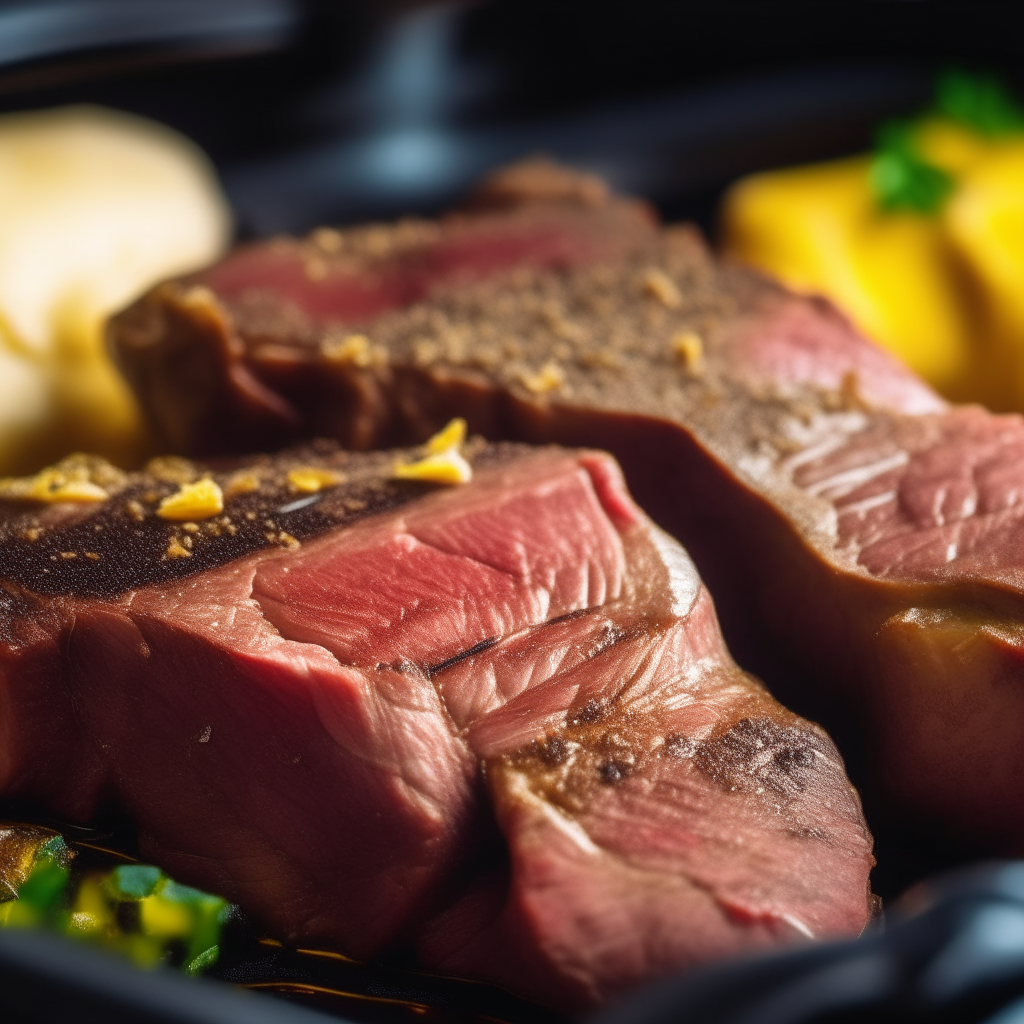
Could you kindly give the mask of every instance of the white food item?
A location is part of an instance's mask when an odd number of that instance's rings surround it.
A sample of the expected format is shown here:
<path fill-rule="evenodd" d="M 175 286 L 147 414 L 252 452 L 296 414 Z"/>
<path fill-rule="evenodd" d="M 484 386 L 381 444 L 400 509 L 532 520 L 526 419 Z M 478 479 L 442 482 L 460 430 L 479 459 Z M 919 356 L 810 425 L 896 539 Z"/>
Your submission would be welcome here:
<path fill-rule="evenodd" d="M 230 212 L 208 159 L 194 144 L 168 128 L 131 115 L 95 107 L 79 106 L 0 117 L 0 473 L 27 472 L 73 449 L 91 449 L 123 463 L 142 455 L 145 434 L 131 396 L 107 359 L 102 342 L 102 321 L 159 279 L 195 269 L 218 258 L 232 234 Z"/>

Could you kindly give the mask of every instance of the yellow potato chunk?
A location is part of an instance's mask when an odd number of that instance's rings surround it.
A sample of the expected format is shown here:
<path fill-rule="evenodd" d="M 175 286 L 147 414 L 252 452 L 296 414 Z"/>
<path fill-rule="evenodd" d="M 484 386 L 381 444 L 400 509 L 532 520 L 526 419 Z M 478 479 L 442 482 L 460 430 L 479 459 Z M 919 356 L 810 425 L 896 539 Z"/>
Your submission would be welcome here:
<path fill-rule="evenodd" d="M 1001 146 L 965 173 L 961 185 L 944 212 L 944 225 L 984 301 L 982 330 L 992 336 L 1000 371 L 992 375 L 992 389 L 1003 388 L 992 400 L 998 407 L 1024 409 L 1024 140 L 1018 138 Z"/>
<path fill-rule="evenodd" d="M 723 210 L 725 251 L 775 276 L 795 290 L 821 293 L 833 299 L 865 334 L 893 351 L 949 398 L 983 402 L 994 409 L 1024 409 L 1024 138 L 1020 134 L 984 135 L 946 117 L 925 117 L 913 127 L 913 146 L 921 158 L 950 175 L 955 187 L 946 202 L 936 212 L 884 211 L 877 205 L 868 181 L 869 156 L 755 175 L 738 182 L 728 193 Z"/>
<path fill-rule="evenodd" d="M 822 294 L 832 298 L 867 336 L 885 346 L 947 395 L 960 398 L 970 366 L 974 326 L 960 294 L 957 269 L 945 244 L 939 219 L 910 212 L 880 212 L 868 186 L 869 158 L 865 157 L 754 175 L 740 181 L 728 192 L 723 206 L 726 252 L 773 275 L 797 291 Z"/>

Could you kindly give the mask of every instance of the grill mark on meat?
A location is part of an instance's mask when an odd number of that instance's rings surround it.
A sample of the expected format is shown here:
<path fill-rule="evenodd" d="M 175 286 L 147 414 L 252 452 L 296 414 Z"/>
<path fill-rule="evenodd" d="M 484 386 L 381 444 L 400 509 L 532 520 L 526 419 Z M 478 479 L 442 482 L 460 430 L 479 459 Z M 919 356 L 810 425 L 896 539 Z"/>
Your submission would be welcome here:
<path fill-rule="evenodd" d="M 701 771 L 729 792 L 773 793 L 789 799 L 803 791 L 810 772 L 824 770 L 833 772 L 839 768 L 829 755 L 826 745 L 813 732 L 790 726 L 780 726 L 771 720 L 744 718 L 721 735 L 705 740 L 681 734 L 668 734 L 660 750 L 662 756 L 691 761 Z M 827 837 L 827 833 L 804 828 L 799 833 L 813 839 Z"/>
<path fill-rule="evenodd" d="M 699 751 L 701 746 L 700 742 L 691 737 L 675 733 L 667 735 L 662 749 L 664 755 L 684 759 L 689 759 L 695 757 Z"/>
<path fill-rule="evenodd" d="M 632 773 L 634 767 L 632 763 L 616 759 L 611 759 L 601 764 L 598 771 L 602 782 L 608 785 L 613 785 L 625 779 L 628 775 Z"/>
<path fill-rule="evenodd" d="M 634 775 L 645 775 L 658 757 L 691 762 L 694 768 L 725 792 L 754 798 L 778 814 L 810 785 L 841 785 L 843 770 L 833 757 L 828 741 L 808 727 L 782 725 L 768 718 L 743 718 L 725 731 L 702 741 L 679 733 L 667 735 L 662 743 L 650 741 L 643 715 L 619 708 L 617 699 L 600 706 L 592 701 L 583 707 L 584 714 L 569 717 L 559 731 L 547 734 L 503 759 L 506 763 L 524 774 L 536 794 L 569 815 L 581 813 L 593 798 L 594 789 L 616 787 Z M 790 830 L 794 837 L 828 843 L 834 838 L 828 830 L 802 821 Z"/>
<path fill-rule="evenodd" d="M 446 670 L 478 654 L 488 650 L 499 642 L 500 638 L 492 637 L 481 641 L 468 649 L 431 666 L 426 666 L 423 670 L 428 679 L 432 679 Z"/>
<path fill-rule="evenodd" d="M 717 783 L 728 790 L 760 793 L 770 790 L 785 798 L 804 790 L 810 769 L 814 767 L 819 756 L 827 758 L 821 741 L 807 730 L 788 726 L 784 727 L 769 719 L 743 718 L 723 734 L 700 743 L 692 756 L 697 767 Z"/>
<path fill-rule="evenodd" d="M 551 625 L 573 620 L 586 615 L 593 610 L 589 608 L 580 608 L 547 620 L 547 624 Z"/>

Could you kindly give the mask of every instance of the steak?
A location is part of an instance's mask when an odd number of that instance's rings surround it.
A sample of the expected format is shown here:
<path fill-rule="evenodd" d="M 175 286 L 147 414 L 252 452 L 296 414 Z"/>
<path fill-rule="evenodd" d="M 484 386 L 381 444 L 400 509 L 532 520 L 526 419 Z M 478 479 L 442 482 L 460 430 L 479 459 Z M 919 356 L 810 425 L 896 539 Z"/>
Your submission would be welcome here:
<path fill-rule="evenodd" d="M 318 233 L 249 246 L 197 277 L 161 285 L 111 322 L 112 349 L 161 434 L 185 451 L 239 451 L 256 435 L 266 444 L 322 433 L 358 448 L 418 441 L 456 413 L 487 438 L 601 447 L 616 455 L 641 506 L 687 547 L 715 596 L 728 640 L 742 662 L 766 677 L 779 696 L 832 728 L 884 814 L 979 851 L 1022 852 L 1024 840 L 1024 419 L 949 406 L 911 372 L 861 336 L 824 299 L 796 296 L 751 271 L 715 262 L 693 228 L 656 226 L 647 209 L 551 166 L 533 162 L 502 171 L 474 196 L 471 209 L 438 221 Z M 376 295 L 372 308 L 353 295 Z"/>
<path fill-rule="evenodd" d="M 172 457 L 128 476 L 97 460 L 75 457 L 42 476 L 54 497 L 92 497 L 95 501 L 32 503 L 8 484 L 0 519 L 0 794 L 81 823 L 115 807 L 138 825 L 142 854 L 184 880 L 238 901 L 283 940 L 330 945 L 360 959 L 411 949 L 427 967 L 497 983 L 530 998 L 568 1009 L 593 1004 L 646 980 L 729 954 L 818 936 L 857 935 L 868 920 L 871 840 L 838 753 L 822 729 L 785 710 L 727 655 L 709 596 L 686 553 L 633 504 L 614 460 L 602 453 L 471 442 L 465 450 L 473 480 L 451 487 L 393 478 L 393 465 L 420 452 L 347 453 L 322 441 L 280 454 L 205 467 Z M 212 484 L 220 488 L 222 511 L 168 519 L 170 503 Z"/>

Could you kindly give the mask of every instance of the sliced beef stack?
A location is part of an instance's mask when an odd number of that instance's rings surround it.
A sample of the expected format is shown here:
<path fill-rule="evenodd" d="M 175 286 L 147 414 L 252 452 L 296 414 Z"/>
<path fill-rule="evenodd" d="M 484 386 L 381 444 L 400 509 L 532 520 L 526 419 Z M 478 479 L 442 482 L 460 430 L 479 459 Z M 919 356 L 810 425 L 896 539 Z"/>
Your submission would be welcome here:
<path fill-rule="evenodd" d="M 352 454 L 323 444 L 213 468 L 168 458 L 127 477 L 100 461 L 75 458 L 19 488 L 8 483 L 0 515 L 0 795 L 26 800 L 68 820 L 87 822 L 113 804 L 139 826 L 143 853 L 181 878 L 237 900 L 283 939 L 333 945 L 358 958 L 412 946 L 425 966 L 493 982 L 559 1007 L 583 1007 L 650 978 L 725 955 L 815 936 L 856 935 L 868 920 L 871 842 L 841 760 L 823 730 L 787 711 L 729 659 L 710 598 L 683 549 L 639 512 L 612 458 L 599 453 L 471 443 L 465 451 L 473 480 L 450 487 L 393 479 L 395 462 L 411 465 L 422 451 Z"/>
<path fill-rule="evenodd" d="M 510 168 L 485 184 L 466 210 L 443 219 L 277 240 L 241 249 L 202 275 L 159 287 L 112 322 L 112 347 L 162 435 L 184 451 L 227 451 L 323 433 L 357 448 L 420 441 L 455 413 L 489 438 L 595 445 L 616 454 L 641 505 L 687 545 L 716 596 L 733 648 L 781 688 L 798 679 L 793 699 L 834 725 L 856 730 L 850 749 L 865 758 L 897 813 L 980 848 L 1020 852 L 1024 845 L 1024 419 L 948 406 L 924 384 L 862 337 L 824 301 L 798 297 L 749 272 L 715 263 L 693 230 L 657 227 L 645 206 L 608 195 L 598 183 L 540 163 Z"/>

